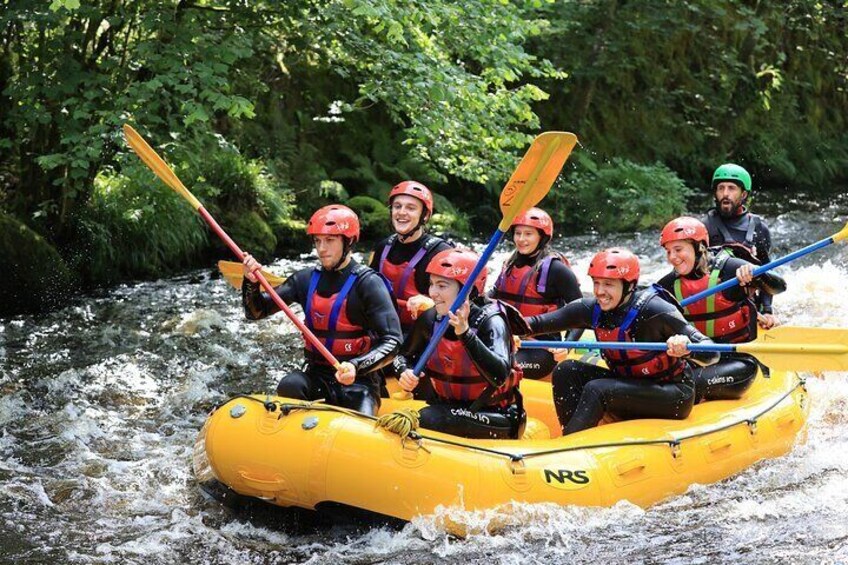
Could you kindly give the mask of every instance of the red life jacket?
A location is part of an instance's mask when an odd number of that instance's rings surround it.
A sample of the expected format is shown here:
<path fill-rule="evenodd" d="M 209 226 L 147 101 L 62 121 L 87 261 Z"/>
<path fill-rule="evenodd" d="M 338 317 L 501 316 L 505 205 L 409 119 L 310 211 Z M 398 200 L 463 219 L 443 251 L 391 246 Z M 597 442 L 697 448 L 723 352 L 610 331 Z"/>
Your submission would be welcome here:
<path fill-rule="evenodd" d="M 506 380 L 502 385 L 494 389 L 478 370 L 460 339 L 453 340 L 442 337 L 433 353 L 425 365 L 425 374 L 430 377 L 435 392 L 440 398 L 450 401 L 459 401 L 474 402 L 481 398 L 484 402 L 477 409 L 487 406 L 495 406 L 504 408 L 517 401 L 517 388 L 524 372 L 513 362 L 513 368 Z M 480 326 L 488 319 L 501 313 L 497 305 L 487 305 L 474 320 L 469 320 L 469 331 Z"/>
<path fill-rule="evenodd" d="M 733 343 L 750 341 L 757 336 L 751 334 L 752 307 L 747 301 L 735 302 L 725 298 L 723 291 L 684 307 L 684 316 L 701 332 L 720 343 Z M 721 283 L 720 273 L 729 256 L 722 252 L 714 261 L 710 273 L 698 279 L 692 279 L 677 277 L 674 282 L 674 295 L 680 301 Z"/>
<path fill-rule="evenodd" d="M 551 312 L 564 305 L 562 300 L 553 300 L 544 297 L 551 263 L 555 260 L 561 260 L 568 266 L 568 261 L 560 255 L 549 255 L 534 264 L 521 267 L 510 266 L 503 269 L 494 286 L 494 297 L 516 307 L 523 316 L 528 317 Z M 529 283 L 536 277 L 535 286 Z"/>
<path fill-rule="evenodd" d="M 652 379 L 659 382 L 678 381 L 684 372 L 687 364 L 682 358 L 673 358 L 663 351 L 627 350 L 616 350 L 602 349 L 600 353 L 611 370 L 619 377 Z M 625 341 L 633 342 L 633 323 L 642 309 L 654 295 L 672 302 L 673 299 L 665 289 L 653 287 L 643 291 L 630 308 L 620 326 L 615 328 L 605 329 L 598 326 L 602 312 L 599 305 L 595 304 L 592 315 L 592 327 L 599 342 Z"/>
<path fill-rule="evenodd" d="M 439 238 L 432 237 L 427 240 L 408 262 L 401 263 L 397 265 L 388 261 L 387 257 L 392 247 L 397 240 L 397 234 L 393 234 L 388 240 L 383 248 L 377 267 L 378 271 L 387 278 L 392 287 L 395 296 L 402 329 L 406 334 L 413 325 L 414 320 L 406 307 L 407 300 L 411 297 L 420 294 L 416 285 L 414 273 L 417 266 L 434 245 L 440 242 Z"/>
<path fill-rule="evenodd" d="M 347 298 L 357 278 L 367 267 L 360 265 L 352 270 L 339 292 L 329 297 L 322 297 L 316 292 L 322 271 L 318 269 L 313 271 L 304 308 L 306 325 L 332 354 L 340 361 L 346 361 L 369 351 L 372 340 L 371 334 L 363 327 L 353 324 L 347 317 Z M 308 340 L 304 339 L 306 356 L 312 362 L 328 365 L 329 363 L 319 354 Z"/>

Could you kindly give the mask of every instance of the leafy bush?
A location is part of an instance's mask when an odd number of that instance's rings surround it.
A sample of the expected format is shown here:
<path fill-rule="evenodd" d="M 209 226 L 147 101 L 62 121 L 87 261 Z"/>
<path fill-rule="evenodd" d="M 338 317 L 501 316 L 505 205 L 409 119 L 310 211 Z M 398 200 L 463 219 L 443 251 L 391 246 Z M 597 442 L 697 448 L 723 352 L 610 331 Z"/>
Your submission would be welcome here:
<path fill-rule="evenodd" d="M 109 169 L 96 177 L 91 199 L 79 218 L 75 248 L 65 254 L 73 269 L 82 273 L 87 282 L 94 284 L 110 283 L 125 277 L 158 277 L 196 263 L 200 255 L 208 246 L 208 237 L 201 220 L 185 201 L 166 187 L 141 163 L 126 166 L 120 175 Z"/>
<path fill-rule="evenodd" d="M 581 163 L 581 171 L 561 177 L 543 205 L 552 215 L 556 223 L 563 226 L 563 234 L 592 231 L 603 233 L 637 231 L 661 227 L 670 219 L 683 213 L 685 209 L 686 199 L 692 192 L 675 173 L 662 164 L 641 165 L 622 159 L 614 159 L 609 164 L 597 166 L 586 158 L 577 160 Z"/>
<path fill-rule="evenodd" d="M 348 201 L 347 205 L 356 212 L 360 219 L 361 231 L 361 239 L 368 240 L 375 240 L 384 237 L 390 228 L 390 214 L 388 208 L 385 204 L 374 198 L 367 196 L 356 196 Z"/>

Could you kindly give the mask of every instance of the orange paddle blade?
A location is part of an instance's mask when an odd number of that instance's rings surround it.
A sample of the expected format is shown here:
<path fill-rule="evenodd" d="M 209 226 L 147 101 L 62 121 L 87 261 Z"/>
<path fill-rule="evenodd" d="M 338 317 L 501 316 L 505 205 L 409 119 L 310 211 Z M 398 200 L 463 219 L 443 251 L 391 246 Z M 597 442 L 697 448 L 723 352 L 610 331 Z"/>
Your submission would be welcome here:
<path fill-rule="evenodd" d="M 498 228 L 504 232 L 508 230 L 516 217 L 540 202 L 549 191 L 577 142 L 577 138 L 573 133 L 561 132 L 545 132 L 536 137 L 502 191 L 500 198 L 500 206 L 503 218 Z"/>

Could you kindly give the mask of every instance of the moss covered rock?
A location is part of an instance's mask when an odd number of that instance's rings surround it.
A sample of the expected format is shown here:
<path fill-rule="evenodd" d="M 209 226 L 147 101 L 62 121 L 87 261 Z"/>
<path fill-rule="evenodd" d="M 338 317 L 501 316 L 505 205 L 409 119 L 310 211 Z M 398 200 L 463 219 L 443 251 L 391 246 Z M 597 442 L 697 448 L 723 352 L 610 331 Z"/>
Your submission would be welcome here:
<path fill-rule="evenodd" d="M 372 240 L 384 237 L 389 229 L 390 221 L 390 214 L 387 205 L 374 198 L 367 196 L 355 196 L 345 204 L 355 211 L 359 217 L 361 228 L 361 239 Z"/>
<path fill-rule="evenodd" d="M 239 246 L 242 250 L 256 256 L 259 260 L 266 261 L 272 258 L 277 245 L 277 238 L 268 223 L 255 211 L 241 211 L 241 212 L 224 213 L 222 224 L 229 235 Z"/>
<path fill-rule="evenodd" d="M 74 278 L 58 252 L 39 235 L 17 219 L 0 212 L 0 294 L 0 315 L 6 316 L 21 313 L 28 313 L 60 307 L 67 299 L 74 287 Z"/>

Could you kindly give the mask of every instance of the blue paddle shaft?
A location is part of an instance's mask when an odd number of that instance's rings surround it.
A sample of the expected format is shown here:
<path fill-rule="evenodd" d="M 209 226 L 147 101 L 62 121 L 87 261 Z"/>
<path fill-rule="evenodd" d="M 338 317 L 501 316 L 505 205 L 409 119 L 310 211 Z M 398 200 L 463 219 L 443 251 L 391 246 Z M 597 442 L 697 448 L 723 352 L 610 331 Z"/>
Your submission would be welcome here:
<path fill-rule="evenodd" d="M 521 341 L 521 348 L 534 349 L 602 349 L 625 350 L 647 350 L 666 351 L 668 346 L 665 342 L 593 342 L 571 341 L 531 341 Z M 731 344 L 701 344 L 689 343 L 687 346 L 690 351 L 697 352 L 736 352 L 736 346 Z"/>
<path fill-rule="evenodd" d="M 782 265 L 834 243 L 835 239 L 831 236 L 785 256 L 758 267 L 753 270 L 753 275 L 757 276 Z M 738 279 L 733 278 L 724 282 L 684 299 L 680 304 L 684 307 L 717 293 L 739 284 Z"/>
<path fill-rule="evenodd" d="M 504 231 L 497 229 L 493 235 L 466 282 L 462 287 L 454 302 L 450 308 L 450 312 L 455 312 L 466 300 L 474 283 L 481 272 L 485 268 L 488 261 L 494 251 L 505 235 Z M 445 315 L 436 326 L 432 337 L 426 348 L 420 357 L 413 369 L 413 373 L 417 376 L 421 374 L 427 362 L 436 349 L 438 343 L 446 331 L 449 324 L 449 316 Z"/>

